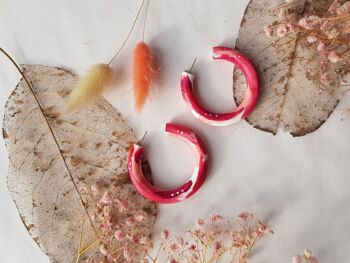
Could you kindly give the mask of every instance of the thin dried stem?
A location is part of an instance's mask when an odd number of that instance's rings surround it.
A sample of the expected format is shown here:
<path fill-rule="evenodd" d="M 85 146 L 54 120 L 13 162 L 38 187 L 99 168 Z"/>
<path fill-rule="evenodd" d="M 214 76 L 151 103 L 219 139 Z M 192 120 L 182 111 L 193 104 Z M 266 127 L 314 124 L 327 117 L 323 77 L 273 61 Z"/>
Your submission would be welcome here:
<path fill-rule="evenodd" d="M 149 7 L 151 2 L 151 0 L 148 0 L 148 2 L 146 8 L 144 20 L 143 26 L 142 37 L 142 41 L 144 41 L 145 36 L 145 32 L 147 20 Z"/>
<path fill-rule="evenodd" d="M 141 5 L 136 16 L 136 17 L 133 22 L 132 26 L 125 40 L 121 46 L 117 51 L 110 61 L 109 61 L 108 65 L 111 65 L 118 56 L 126 44 L 130 37 L 132 33 L 134 28 L 135 28 L 136 24 L 141 13 L 143 7 L 146 0 L 143 0 Z"/>

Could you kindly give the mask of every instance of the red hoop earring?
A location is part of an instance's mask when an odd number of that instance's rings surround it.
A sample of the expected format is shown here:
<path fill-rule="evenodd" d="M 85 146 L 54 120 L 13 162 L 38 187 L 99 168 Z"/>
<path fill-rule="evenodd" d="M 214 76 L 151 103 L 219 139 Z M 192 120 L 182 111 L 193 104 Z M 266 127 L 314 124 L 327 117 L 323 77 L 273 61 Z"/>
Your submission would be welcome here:
<path fill-rule="evenodd" d="M 247 117 L 253 110 L 257 102 L 259 94 L 259 81 L 257 73 L 251 61 L 247 57 L 233 49 L 225 47 L 214 47 L 212 58 L 215 59 L 219 59 L 228 61 L 238 66 L 238 67 L 243 73 L 247 81 L 248 87 L 246 91 L 244 100 L 240 105 L 231 112 L 227 113 L 215 113 L 207 110 L 200 105 L 193 94 L 193 83 L 194 75 L 186 71 L 182 73 L 181 82 L 181 90 L 183 98 L 194 116 L 201 121 L 212 126 L 228 126 L 234 124 Z"/>
<path fill-rule="evenodd" d="M 155 187 L 146 180 L 143 174 L 141 166 L 142 156 L 144 150 L 142 146 L 135 144 L 131 148 L 128 161 L 128 167 L 131 180 L 138 192 L 146 198 L 154 202 L 167 204 L 180 202 L 190 197 L 200 188 L 204 181 L 206 176 L 207 164 L 208 157 L 206 149 L 200 137 L 191 130 L 186 127 L 177 124 L 167 123 L 165 129 L 165 133 L 184 140 L 193 150 L 195 155 L 195 168 L 193 173 L 189 180 L 182 186 L 173 190 L 165 190 Z"/>

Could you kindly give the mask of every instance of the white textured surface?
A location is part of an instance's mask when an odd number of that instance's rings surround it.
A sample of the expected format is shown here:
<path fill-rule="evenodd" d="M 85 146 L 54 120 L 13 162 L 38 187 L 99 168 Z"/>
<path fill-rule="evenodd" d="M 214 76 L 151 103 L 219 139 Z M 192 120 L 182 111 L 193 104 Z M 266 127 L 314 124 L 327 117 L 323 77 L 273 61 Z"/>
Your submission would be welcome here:
<path fill-rule="evenodd" d="M 242 211 L 249 210 L 272 226 L 277 234 L 266 239 L 252 262 L 269 263 L 290 262 L 291 256 L 309 247 L 319 256 L 321 262 L 345 263 L 350 261 L 349 225 L 350 219 L 349 161 L 350 151 L 350 117 L 338 109 L 320 130 L 308 136 L 296 139 L 284 133 L 275 137 L 254 129 L 244 122 L 232 127 L 222 128 L 209 127 L 195 120 L 182 101 L 179 84 L 182 71 L 191 66 L 194 58 L 199 57 L 195 70 L 200 89 L 199 96 L 209 108 L 219 111 L 230 110 L 232 102 L 231 79 L 232 67 L 229 63 L 209 61 L 208 56 L 212 46 L 222 44 L 233 46 L 233 41 L 237 34 L 241 18 L 248 0 L 241 1 L 223 0 L 152 0 L 146 36 L 163 65 L 161 81 L 141 115 L 136 115 L 132 108 L 132 89 L 130 81 L 131 54 L 133 45 L 140 39 L 141 29 L 139 25 L 132 39 L 115 66 L 121 70 L 120 85 L 106 94 L 106 98 L 121 111 L 141 138 L 146 129 L 148 133 L 145 142 L 146 150 L 153 169 L 156 184 L 163 187 L 174 187 L 185 181 L 193 168 L 193 158 L 191 152 L 183 142 L 164 136 L 164 123 L 172 120 L 188 125 L 204 137 L 210 152 L 211 167 L 208 179 L 201 190 L 192 198 L 180 204 L 161 206 L 156 231 L 166 227 L 182 233 L 196 217 L 205 217 L 211 213 L 221 213 L 227 216 L 233 216 Z M 0 45 L 7 50 L 21 63 L 44 64 L 65 67 L 77 73 L 83 73 L 91 64 L 108 61 L 127 33 L 138 6 L 138 1 L 120 0 L 86 1 L 0 0 Z M 6 186 L 6 177 L 8 162 L 5 146 L 1 139 L 0 152 L 1 164 L 0 189 L 0 263 L 48 263 L 47 258 L 30 238 L 21 222 Z M 2 115 L 6 100 L 17 83 L 19 76 L 11 65 L 1 55 L 0 64 L 0 110 Z M 337 108 L 342 109 L 350 106 L 350 97 Z"/>

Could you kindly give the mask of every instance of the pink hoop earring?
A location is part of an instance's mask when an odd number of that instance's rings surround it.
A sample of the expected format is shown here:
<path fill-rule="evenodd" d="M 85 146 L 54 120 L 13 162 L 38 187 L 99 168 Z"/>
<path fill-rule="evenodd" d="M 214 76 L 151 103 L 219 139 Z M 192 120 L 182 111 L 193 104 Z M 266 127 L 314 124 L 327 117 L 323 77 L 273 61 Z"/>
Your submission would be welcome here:
<path fill-rule="evenodd" d="M 199 104 L 193 93 L 193 83 L 194 75 L 186 71 L 182 73 L 181 82 L 181 90 L 183 98 L 194 116 L 199 120 L 207 124 L 214 126 L 227 126 L 232 125 L 247 117 L 253 110 L 257 102 L 259 94 L 259 81 L 257 73 L 251 61 L 247 57 L 233 49 L 225 47 L 214 47 L 212 58 L 215 59 L 219 59 L 228 61 L 238 66 L 238 67 L 243 73 L 247 81 L 248 87 L 246 91 L 244 100 L 240 105 L 231 112 L 227 113 L 216 113 L 208 111 Z"/>
<path fill-rule="evenodd" d="M 177 124 L 167 123 L 165 129 L 165 133 L 184 140 L 193 150 L 195 155 L 195 168 L 193 173 L 189 180 L 185 184 L 178 188 L 173 190 L 164 190 L 156 187 L 149 183 L 144 176 L 141 167 L 142 155 L 144 151 L 143 147 L 134 143 L 130 151 L 128 162 L 128 167 L 131 180 L 138 192 L 146 198 L 154 202 L 167 204 L 180 202 L 190 197 L 200 188 L 204 181 L 206 176 L 207 164 L 208 157 L 206 149 L 200 137 L 191 130 L 186 127 Z"/>

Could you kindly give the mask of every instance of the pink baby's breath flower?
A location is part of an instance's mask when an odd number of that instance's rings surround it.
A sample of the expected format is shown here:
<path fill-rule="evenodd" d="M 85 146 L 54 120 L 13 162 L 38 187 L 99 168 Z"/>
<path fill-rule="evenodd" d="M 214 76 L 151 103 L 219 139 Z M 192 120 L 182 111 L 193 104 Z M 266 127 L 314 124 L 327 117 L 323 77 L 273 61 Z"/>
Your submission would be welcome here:
<path fill-rule="evenodd" d="M 326 46 L 324 42 L 319 42 L 318 47 L 317 45 L 317 50 L 321 52 L 325 51 Z"/>
<path fill-rule="evenodd" d="M 146 216 L 144 211 L 141 210 L 137 212 L 134 217 L 135 217 L 136 220 L 140 222 L 144 220 L 145 219 L 145 215 Z"/>
<path fill-rule="evenodd" d="M 108 247 L 104 244 L 102 244 L 99 249 L 100 253 L 104 255 L 105 256 L 107 256 L 108 252 Z"/>
<path fill-rule="evenodd" d="M 220 215 L 212 215 L 211 214 L 210 219 L 213 223 L 219 223 L 224 221 L 223 217 Z"/>
<path fill-rule="evenodd" d="M 348 81 L 344 79 L 342 79 L 340 83 L 342 85 L 344 85 L 348 84 Z"/>
<path fill-rule="evenodd" d="M 264 29 L 266 36 L 269 36 L 267 37 L 272 38 L 273 36 L 274 31 L 272 27 L 270 26 L 265 26 Z"/>
<path fill-rule="evenodd" d="M 287 25 L 282 25 L 278 27 L 276 31 L 277 36 L 282 37 L 286 36 L 288 32 L 288 30 Z"/>
<path fill-rule="evenodd" d="M 134 217 L 130 217 L 126 219 L 125 223 L 129 226 L 135 226 L 136 224 L 136 219 L 135 221 Z"/>
<path fill-rule="evenodd" d="M 330 74 L 326 72 L 327 73 L 324 73 L 321 77 L 321 82 L 326 85 L 330 83 L 328 82 L 330 82 L 331 78 Z"/>
<path fill-rule="evenodd" d="M 112 204 L 113 202 L 113 198 L 112 194 L 108 191 L 106 191 L 103 195 L 102 199 L 100 201 L 101 204 Z"/>
<path fill-rule="evenodd" d="M 342 59 L 335 51 L 331 51 L 328 56 L 329 61 L 333 62 L 331 63 L 336 63 L 342 61 Z"/>
<path fill-rule="evenodd" d="M 99 194 L 101 190 L 101 188 L 99 184 L 92 184 L 94 185 L 90 185 L 92 186 L 90 187 L 93 194 L 94 196 L 95 194 L 95 196 Z"/>
<path fill-rule="evenodd" d="M 165 241 L 169 239 L 170 235 L 170 234 L 169 230 L 163 230 L 161 234 L 161 238 Z"/>
<path fill-rule="evenodd" d="M 300 26 L 308 30 L 313 30 L 316 25 L 320 22 L 320 18 L 317 16 L 308 16 L 310 17 L 305 17 L 299 20 L 299 26 Z"/>
<path fill-rule="evenodd" d="M 287 23 L 286 25 L 288 29 L 288 31 L 294 32 L 297 28 L 297 25 L 295 23 L 291 22 Z"/>
<path fill-rule="evenodd" d="M 330 12 L 332 14 L 336 14 L 337 10 L 341 5 L 339 2 L 339 0 L 335 0 L 331 5 L 328 10 L 328 12 Z"/>
<path fill-rule="evenodd" d="M 258 230 L 262 235 L 269 234 L 273 234 L 274 232 L 269 226 L 260 222 L 259 221 Z"/>
<path fill-rule="evenodd" d="M 238 246 L 238 247 L 243 245 L 247 242 L 246 241 L 243 234 L 242 233 L 234 232 L 231 234 L 231 238 L 234 246 Z"/>
<path fill-rule="evenodd" d="M 82 184 L 79 188 L 79 192 L 83 194 L 86 194 L 88 192 L 88 188 L 87 188 L 86 184 Z"/>
<path fill-rule="evenodd" d="M 176 242 L 181 248 L 184 244 L 184 239 L 181 237 L 177 237 L 176 240 Z"/>
<path fill-rule="evenodd" d="M 194 244 L 190 244 L 189 248 L 191 251 L 195 251 L 196 249 L 196 245 Z"/>
<path fill-rule="evenodd" d="M 204 220 L 202 219 L 197 219 L 195 222 L 195 226 L 197 229 L 201 229 L 205 224 Z"/>
<path fill-rule="evenodd" d="M 218 241 L 217 240 L 214 244 L 214 250 L 217 252 L 222 248 L 222 244 Z"/>
<path fill-rule="evenodd" d="M 317 258 L 313 256 L 309 258 L 310 262 L 311 263 L 318 263 L 319 262 Z"/>
<path fill-rule="evenodd" d="M 348 1 L 346 2 L 338 8 L 336 12 L 337 12 L 338 15 L 346 14 L 350 13 L 350 1 Z"/>
<path fill-rule="evenodd" d="M 179 249 L 179 247 L 177 243 L 175 242 L 170 245 L 170 250 L 172 253 L 176 253 Z"/>
<path fill-rule="evenodd" d="M 252 214 L 248 212 L 244 212 L 240 214 L 236 217 L 240 220 L 245 221 L 247 222 L 253 220 L 253 214 Z"/>
<path fill-rule="evenodd" d="M 112 216 L 113 212 L 113 207 L 109 206 L 104 206 L 103 209 L 103 213 L 104 217 L 108 217 Z"/>
<path fill-rule="evenodd" d="M 317 40 L 317 37 L 313 36 L 309 36 L 308 35 L 307 40 L 309 43 L 313 43 L 317 42 L 318 38 Z"/>
<path fill-rule="evenodd" d="M 171 257 L 169 260 L 169 263 L 178 263 L 178 261 Z"/>
<path fill-rule="evenodd" d="M 297 255 L 292 258 L 292 263 L 301 263 L 302 261 L 302 256 L 301 255 Z"/>
<path fill-rule="evenodd" d="M 129 211 L 128 210 L 130 206 L 129 207 L 129 202 L 126 200 L 122 200 L 118 198 L 116 198 L 115 201 L 116 202 L 118 206 L 118 210 L 122 213 L 127 212 L 125 211 Z"/>
<path fill-rule="evenodd" d="M 151 241 L 148 237 L 144 236 L 139 239 L 139 244 L 146 245 L 150 244 Z"/>
<path fill-rule="evenodd" d="M 117 240 L 119 241 L 123 241 L 125 240 L 127 236 L 125 232 L 121 230 L 117 230 L 115 233 L 115 235 L 114 235 Z"/>

